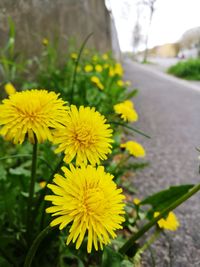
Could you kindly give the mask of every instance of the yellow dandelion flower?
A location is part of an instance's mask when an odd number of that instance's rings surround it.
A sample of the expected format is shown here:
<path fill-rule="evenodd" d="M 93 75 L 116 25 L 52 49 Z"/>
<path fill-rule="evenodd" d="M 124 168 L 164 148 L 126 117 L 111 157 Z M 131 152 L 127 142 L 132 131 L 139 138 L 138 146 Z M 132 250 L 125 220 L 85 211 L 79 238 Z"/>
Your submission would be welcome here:
<path fill-rule="evenodd" d="M 158 223 L 159 227 L 167 230 L 176 231 L 180 225 L 180 224 L 176 216 L 173 212 L 169 212 L 169 213 L 166 219 L 164 218 L 160 219 L 157 223 Z M 158 216 L 160 214 L 159 212 L 155 212 L 154 214 L 154 218 Z"/>
<path fill-rule="evenodd" d="M 131 82 L 130 81 L 126 81 L 125 84 L 126 86 L 130 86 L 131 84 Z"/>
<path fill-rule="evenodd" d="M 92 75 L 91 80 L 100 90 L 103 90 L 104 89 L 104 85 L 103 85 L 100 80 L 97 76 L 93 76 Z"/>
<path fill-rule="evenodd" d="M 99 89 L 102 90 L 104 89 L 104 85 L 101 83 L 97 83 L 99 84 L 96 84 Z"/>
<path fill-rule="evenodd" d="M 47 183 L 46 181 L 43 181 L 39 182 L 40 189 L 41 187 L 42 189 L 45 188 L 45 187 Z"/>
<path fill-rule="evenodd" d="M 144 149 L 141 144 L 138 143 L 134 141 L 129 141 L 125 143 L 120 145 L 121 148 L 125 148 L 130 154 L 131 155 L 133 155 L 135 157 L 144 157 L 145 155 L 146 154 Z"/>
<path fill-rule="evenodd" d="M 138 115 L 134 108 L 134 107 L 133 103 L 129 100 L 127 100 L 118 104 L 114 105 L 114 109 L 117 114 L 121 115 L 121 117 L 124 121 L 128 121 L 133 122 L 138 120 Z"/>
<path fill-rule="evenodd" d="M 49 44 L 49 40 L 47 38 L 43 38 L 42 43 L 45 47 L 46 46 Z"/>
<path fill-rule="evenodd" d="M 134 197 L 133 202 L 135 205 L 139 205 L 141 201 L 140 199 L 136 198 L 135 199 Z"/>
<path fill-rule="evenodd" d="M 92 59 L 95 63 L 98 59 L 98 55 L 94 55 L 92 58 Z"/>
<path fill-rule="evenodd" d="M 52 141 L 52 136 L 51 129 L 59 127 L 64 123 L 68 108 L 69 107 L 64 106 L 65 103 L 62 99 L 58 98 L 59 95 L 53 92 L 49 92 L 45 90 L 38 90 L 34 89 L 21 92 L 18 92 L 10 96 L 9 99 L 4 99 L 0 105 L 0 124 L 2 127 L 0 130 L 0 134 L 7 140 L 11 141 L 15 144 L 19 143 L 22 144 L 26 136 L 31 143 L 35 142 L 34 134 L 39 143 L 48 140 Z"/>
<path fill-rule="evenodd" d="M 124 86 L 124 81 L 122 80 L 118 80 L 117 83 L 117 85 L 121 87 Z"/>
<path fill-rule="evenodd" d="M 109 68 L 109 64 L 107 63 L 102 66 L 106 69 Z"/>
<path fill-rule="evenodd" d="M 77 53 L 71 53 L 71 55 L 70 55 L 72 59 L 76 60 L 78 57 Z"/>
<path fill-rule="evenodd" d="M 104 60 L 108 60 L 109 57 L 108 54 L 104 53 L 102 56 L 102 57 Z"/>
<path fill-rule="evenodd" d="M 85 72 L 89 72 L 93 71 L 93 66 L 88 64 L 88 66 L 87 64 L 84 68 Z"/>
<path fill-rule="evenodd" d="M 12 84 L 13 83 L 7 83 L 6 85 L 5 83 L 4 89 L 5 91 L 9 96 L 16 93 L 16 89 L 15 88 Z"/>
<path fill-rule="evenodd" d="M 100 79 L 96 76 L 92 76 L 91 79 L 92 82 L 96 84 L 100 83 Z"/>
<path fill-rule="evenodd" d="M 112 77 L 115 75 L 115 72 L 113 67 L 111 65 L 109 68 L 109 76 Z"/>
<path fill-rule="evenodd" d="M 120 63 L 116 63 L 114 69 L 115 74 L 121 76 L 123 75 L 123 69 L 121 64 Z"/>
<path fill-rule="evenodd" d="M 102 72 L 103 68 L 100 64 L 98 64 L 95 66 L 95 70 L 98 72 Z"/>
<path fill-rule="evenodd" d="M 55 195 L 49 195 L 45 197 L 45 200 L 52 202 L 53 206 L 46 209 L 46 213 L 53 213 L 52 216 L 58 216 L 51 223 L 52 227 L 59 225 L 59 229 L 61 230 L 69 224 L 71 223 L 67 240 L 67 246 L 71 241 L 76 244 L 76 249 L 79 249 L 86 234 L 88 236 L 87 247 L 87 252 L 90 253 L 94 245 L 95 250 L 103 249 L 103 245 L 107 245 L 111 242 L 110 238 L 116 238 L 116 229 L 122 229 L 122 223 L 124 220 L 124 205 L 123 201 L 125 197 L 122 193 L 122 189 L 117 189 L 116 185 L 113 181 L 113 177 L 110 173 L 105 173 L 104 168 L 100 166 L 96 168 L 90 165 L 79 168 L 75 168 L 72 164 L 69 169 L 63 166 L 64 177 L 59 174 L 54 175 L 54 184 L 47 185 Z"/>
<path fill-rule="evenodd" d="M 87 49 L 85 49 L 83 53 L 86 55 L 87 55 L 91 52 Z"/>
<path fill-rule="evenodd" d="M 86 164 L 89 162 L 93 165 L 96 164 L 100 164 L 100 160 L 104 160 L 107 159 L 107 154 L 111 153 L 111 143 L 113 142 L 112 137 L 112 131 L 109 124 L 106 124 L 106 119 L 99 112 L 95 111 L 95 108 L 85 107 L 81 106 L 78 110 L 76 106 L 72 105 L 66 117 L 66 127 L 58 129 L 55 133 L 54 143 L 59 145 L 55 152 L 58 153 L 64 151 L 65 155 L 64 161 L 69 164 L 76 156 L 76 164 L 79 165 L 83 163 Z"/>

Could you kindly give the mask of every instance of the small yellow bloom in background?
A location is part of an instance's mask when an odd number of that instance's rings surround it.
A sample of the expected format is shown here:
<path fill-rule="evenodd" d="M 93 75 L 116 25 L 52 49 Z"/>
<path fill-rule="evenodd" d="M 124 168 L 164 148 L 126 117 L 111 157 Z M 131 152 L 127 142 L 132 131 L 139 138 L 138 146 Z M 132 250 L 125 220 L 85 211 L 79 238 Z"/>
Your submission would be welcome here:
<path fill-rule="evenodd" d="M 125 148 L 130 154 L 130 155 L 134 155 L 133 156 L 138 158 L 139 157 L 144 157 L 145 155 L 146 154 L 144 149 L 141 144 L 138 143 L 134 141 L 129 141 L 125 143 L 120 145 L 121 148 Z"/>
<path fill-rule="evenodd" d="M 136 198 L 135 199 L 134 197 L 133 202 L 135 205 L 139 205 L 141 201 L 140 199 Z"/>
<path fill-rule="evenodd" d="M 124 81 L 122 80 L 118 80 L 117 83 L 117 85 L 121 87 L 124 86 Z"/>
<path fill-rule="evenodd" d="M 109 57 L 108 54 L 104 53 L 102 56 L 102 57 L 104 60 L 108 60 Z"/>
<path fill-rule="evenodd" d="M 9 94 L 9 96 L 16 93 L 16 89 L 15 88 L 12 84 L 13 83 L 7 83 L 6 85 L 5 83 L 4 89 L 8 96 Z"/>
<path fill-rule="evenodd" d="M 106 118 L 93 108 L 80 106 L 79 110 L 76 106 L 72 105 L 70 108 L 70 110 L 66 116 L 66 126 L 55 131 L 54 135 L 54 143 L 59 145 L 55 152 L 59 153 L 63 151 L 65 154 L 64 162 L 69 163 L 76 157 L 76 165 L 87 164 L 88 162 L 93 165 L 100 164 L 100 160 L 104 160 L 107 159 L 107 154 L 110 154 L 112 146 L 111 143 L 113 142 L 112 135 L 112 129 L 110 129 L 110 125 L 106 123 Z"/>
<path fill-rule="evenodd" d="M 116 75 L 122 76 L 123 74 L 123 69 L 121 64 L 120 63 L 116 63 L 115 66 L 114 71 Z"/>
<path fill-rule="evenodd" d="M 98 56 L 96 55 L 95 54 L 92 58 L 92 59 L 95 63 L 98 59 Z"/>
<path fill-rule="evenodd" d="M 42 43 L 45 47 L 46 46 L 49 44 L 49 40 L 47 38 L 43 38 Z"/>
<path fill-rule="evenodd" d="M 104 86 L 101 82 L 96 84 L 97 86 L 100 90 L 104 90 Z"/>
<path fill-rule="evenodd" d="M 126 81 L 125 84 L 126 86 L 130 86 L 131 84 L 131 82 L 130 81 Z"/>
<path fill-rule="evenodd" d="M 83 53 L 86 55 L 87 55 L 91 52 L 86 48 L 85 48 Z"/>
<path fill-rule="evenodd" d="M 127 121 L 134 122 L 138 120 L 138 115 L 134 108 L 134 104 L 129 100 L 127 100 L 118 104 L 114 105 L 114 109 L 117 114 L 121 115 L 121 118 L 125 121 Z"/>
<path fill-rule="evenodd" d="M 106 69 L 109 68 L 109 64 L 107 63 L 102 66 Z"/>
<path fill-rule="evenodd" d="M 78 57 L 77 53 L 71 53 L 71 55 L 70 55 L 72 59 L 76 60 Z"/>
<path fill-rule="evenodd" d="M 52 213 L 52 216 L 58 216 L 49 224 L 53 227 L 59 224 L 59 229 L 61 230 L 69 224 L 70 224 L 69 234 L 67 240 L 67 245 L 71 242 L 76 243 L 76 249 L 79 249 L 86 234 L 88 236 L 87 245 L 87 252 L 91 253 L 93 246 L 96 250 L 103 249 L 103 245 L 111 244 L 110 238 L 116 238 L 116 229 L 122 229 L 121 223 L 125 221 L 123 214 L 125 213 L 124 208 L 125 205 L 123 201 L 125 197 L 122 193 L 122 189 L 117 189 L 117 187 L 113 180 L 113 176 L 111 174 L 104 172 L 104 167 L 100 166 L 96 168 L 90 165 L 86 166 L 81 166 L 81 168 L 76 168 L 72 165 L 70 165 L 70 169 L 63 167 L 64 176 L 57 174 L 54 177 L 53 184 L 48 185 L 55 195 L 47 195 L 44 200 L 51 201 L 53 206 L 46 209 L 46 213 Z"/>
<path fill-rule="evenodd" d="M 113 67 L 110 67 L 109 70 L 109 76 L 112 77 L 115 75 L 115 72 Z"/>
<path fill-rule="evenodd" d="M 35 137 L 39 144 L 47 140 L 52 141 L 52 129 L 62 127 L 65 122 L 65 118 L 67 114 L 68 107 L 64 105 L 67 103 L 60 98 L 57 97 L 60 95 L 50 91 L 33 89 L 15 93 L 9 96 L 9 99 L 4 99 L 0 105 L 0 125 L 2 126 L 0 130 L 0 134 L 7 140 L 11 141 L 15 144 L 22 144 L 27 136 L 30 143 L 35 143 Z"/>
<path fill-rule="evenodd" d="M 85 72 L 89 72 L 93 71 L 93 66 L 88 64 L 87 66 L 86 64 L 84 68 Z"/>
<path fill-rule="evenodd" d="M 40 184 L 39 185 L 42 189 L 46 186 L 47 182 L 46 181 L 42 181 L 38 183 Z"/>
<path fill-rule="evenodd" d="M 103 68 L 100 64 L 98 64 L 95 66 L 95 70 L 98 72 L 102 72 Z"/>
<path fill-rule="evenodd" d="M 103 91 L 104 87 L 100 80 L 97 76 L 93 76 L 92 75 L 91 80 L 101 91 L 102 89 Z"/>
<path fill-rule="evenodd" d="M 96 84 L 99 83 L 100 83 L 100 79 L 96 76 L 92 76 L 91 79 L 92 82 Z"/>
<path fill-rule="evenodd" d="M 169 212 L 169 213 L 166 219 L 164 218 L 160 219 L 157 223 L 158 223 L 159 227 L 167 230 L 176 231 L 180 225 L 180 224 L 176 216 L 173 212 Z M 158 216 L 161 213 L 159 212 L 154 212 L 154 218 Z"/>

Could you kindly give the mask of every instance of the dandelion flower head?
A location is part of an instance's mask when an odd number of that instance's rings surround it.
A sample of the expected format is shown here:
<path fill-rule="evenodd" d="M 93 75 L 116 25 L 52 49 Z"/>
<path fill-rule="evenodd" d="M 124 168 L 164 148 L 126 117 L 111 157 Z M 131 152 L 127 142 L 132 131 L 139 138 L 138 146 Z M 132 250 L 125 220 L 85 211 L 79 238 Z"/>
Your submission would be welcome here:
<path fill-rule="evenodd" d="M 70 54 L 71 58 L 75 60 L 78 58 L 78 54 L 74 52 Z"/>
<path fill-rule="evenodd" d="M 54 184 L 47 185 L 55 195 L 49 195 L 45 197 L 45 199 L 52 202 L 53 206 L 46 209 L 46 213 L 53 213 L 52 216 L 58 216 L 51 223 L 52 227 L 59 225 L 59 229 L 61 230 L 69 224 L 70 224 L 69 234 L 67 240 L 67 246 L 71 241 L 76 244 L 76 249 L 79 249 L 83 241 L 85 235 L 88 235 L 87 248 L 88 253 L 90 253 L 94 245 L 95 250 L 103 249 L 103 245 L 108 245 L 111 241 L 110 239 L 116 237 L 116 230 L 122 228 L 121 224 L 124 220 L 124 205 L 123 201 L 125 197 L 122 193 L 122 189 L 117 189 L 116 185 L 113 181 L 113 176 L 105 172 L 103 167 L 99 166 L 96 168 L 90 165 L 79 168 L 74 168 L 72 164 L 69 169 L 63 166 L 64 176 L 56 174 L 54 180 Z"/>
<path fill-rule="evenodd" d="M 102 56 L 102 57 L 104 60 L 108 60 L 109 58 L 108 54 L 106 53 L 105 52 Z"/>
<path fill-rule="evenodd" d="M 42 43 L 45 47 L 46 46 L 49 44 L 49 40 L 47 38 L 43 38 Z"/>
<path fill-rule="evenodd" d="M 9 94 L 9 96 L 16 93 L 16 90 L 12 83 L 6 83 L 4 87 L 4 89 L 8 96 Z"/>
<path fill-rule="evenodd" d="M 122 76 L 123 74 L 123 69 L 121 64 L 120 63 L 116 63 L 115 66 L 114 70 L 116 75 Z"/>
<path fill-rule="evenodd" d="M 134 122 L 138 120 L 138 115 L 134 108 L 134 106 L 132 102 L 130 100 L 126 100 L 126 101 L 119 103 L 115 105 L 114 104 L 114 109 L 117 114 L 121 115 L 121 118 L 125 121 L 127 121 Z"/>
<path fill-rule="evenodd" d="M 100 64 L 98 64 L 95 66 L 95 70 L 98 72 L 102 72 L 103 68 Z"/>
<path fill-rule="evenodd" d="M 85 72 L 89 72 L 93 71 L 93 66 L 89 64 L 87 64 L 87 66 L 86 64 L 84 68 Z"/>
<path fill-rule="evenodd" d="M 142 145 L 134 141 L 129 141 L 125 143 L 120 145 L 121 148 L 125 148 L 130 154 L 130 155 L 134 155 L 133 156 L 138 158 L 139 157 L 144 157 L 145 155 L 146 154 L 144 149 Z"/>
<path fill-rule="evenodd" d="M 104 87 L 100 80 L 97 76 L 93 76 L 92 75 L 91 80 L 101 91 L 102 89 L 103 91 Z"/>
<path fill-rule="evenodd" d="M 157 223 L 158 223 L 159 227 L 167 230 L 176 231 L 180 225 L 180 224 L 176 216 L 173 212 L 169 212 L 169 214 L 168 214 L 166 219 L 164 218 L 160 219 Z M 159 212 L 155 212 L 154 215 L 154 217 L 156 217 L 160 214 Z"/>
<path fill-rule="evenodd" d="M 104 160 L 107 159 L 107 154 L 111 153 L 112 133 L 112 129 L 110 129 L 110 125 L 106 123 L 106 118 L 93 108 L 80 106 L 79 110 L 76 106 L 72 105 L 66 117 L 66 127 L 61 128 L 55 131 L 54 139 L 54 143 L 59 145 L 55 152 L 58 153 L 64 151 L 65 155 L 64 161 L 69 164 L 76 156 L 76 164 L 79 165 L 83 163 L 87 164 L 89 161 L 91 165 L 100 164 L 100 160 Z"/>
<path fill-rule="evenodd" d="M 135 198 L 134 197 L 133 202 L 135 205 L 139 205 L 141 202 L 141 200 L 137 198 Z"/>
<path fill-rule="evenodd" d="M 98 55 L 94 55 L 92 58 L 92 59 L 95 63 L 99 58 Z"/>
<path fill-rule="evenodd" d="M 58 98 L 59 95 L 49 91 L 33 89 L 29 90 L 20 92 L 10 95 L 9 99 L 4 99 L 0 105 L 0 124 L 2 127 L 0 130 L 0 134 L 7 140 L 11 141 L 15 144 L 22 144 L 27 136 L 29 141 L 34 144 L 36 138 L 39 143 L 48 140 L 52 141 L 52 136 L 51 129 L 59 127 L 64 123 L 68 108 L 65 103 L 62 99 Z"/>
<path fill-rule="evenodd" d="M 124 81 L 122 80 L 118 80 L 117 83 L 117 85 L 121 87 L 124 86 Z"/>

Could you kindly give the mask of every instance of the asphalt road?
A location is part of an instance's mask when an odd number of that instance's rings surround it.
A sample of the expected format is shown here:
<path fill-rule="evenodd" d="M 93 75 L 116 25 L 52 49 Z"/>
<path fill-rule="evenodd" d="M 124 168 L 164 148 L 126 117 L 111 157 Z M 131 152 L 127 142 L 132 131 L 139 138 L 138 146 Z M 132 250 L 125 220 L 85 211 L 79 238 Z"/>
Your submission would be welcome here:
<path fill-rule="evenodd" d="M 139 114 L 139 121 L 134 125 L 150 135 L 152 139 L 147 139 L 139 135 L 135 135 L 135 140 L 141 142 L 145 148 L 147 153 L 147 159 L 151 165 L 134 176 L 134 183 L 138 190 L 138 197 L 141 198 L 172 185 L 194 183 L 200 183 L 200 176 L 198 172 L 200 161 L 198 158 L 199 154 L 195 148 L 200 146 L 200 87 L 191 83 L 180 80 L 159 72 L 149 66 L 134 63 L 130 60 L 126 59 L 124 63 L 125 73 L 126 80 L 130 80 L 135 88 L 139 88 L 139 95 L 133 99 L 137 110 Z M 161 267 L 200 267 L 200 192 L 176 209 L 176 214 L 181 224 L 180 228 L 175 232 L 167 232 L 167 239 L 162 237 L 156 242 L 155 246 L 157 251 L 156 262 L 156 266 Z M 150 257 L 147 251 L 145 255 L 144 266 L 152 266 Z"/>

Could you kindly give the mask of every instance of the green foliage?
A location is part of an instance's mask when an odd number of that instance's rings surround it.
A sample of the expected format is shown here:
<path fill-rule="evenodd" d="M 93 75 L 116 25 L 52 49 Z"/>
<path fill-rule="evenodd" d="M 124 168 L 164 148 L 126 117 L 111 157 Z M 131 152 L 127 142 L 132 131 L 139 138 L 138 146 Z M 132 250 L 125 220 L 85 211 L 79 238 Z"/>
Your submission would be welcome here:
<path fill-rule="evenodd" d="M 110 52 L 104 54 L 86 49 L 84 43 L 77 54 L 72 46 L 69 50 L 60 52 L 58 48 L 58 43 L 53 43 L 48 40 L 43 40 L 43 48 L 40 55 L 28 60 L 23 60 L 23 56 L 15 51 L 15 29 L 13 21 L 9 19 L 10 31 L 8 40 L 0 55 L 1 73 L 3 78 L 1 86 L 8 82 L 12 82 L 14 86 L 23 90 L 34 88 L 42 88 L 55 91 L 61 95 L 63 99 L 78 106 L 82 105 L 94 107 L 103 114 L 112 127 L 114 140 L 112 153 L 107 160 L 102 163 L 105 167 L 106 171 L 112 173 L 117 184 L 123 188 L 127 198 L 124 228 L 112 244 L 106 247 L 100 252 L 93 251 L 90 255 L 86 253 L 87 237 L 83 242 L 80 249 L 76 250 L 73 243 L 66 247 L 66 230 L 49 229 L 50 216 L 45 213 L 48 203 L 44 202 L 44 196 L 50 192 L 46 185 L 53 180 L 54 174 L 60 172 L 60 167 L 64 164 L 62 155 L 55 155 L 53 145 L 47 142 L 40 144 L 38 153 L 38 165 L 30 210 L 31 217 L 27 219 L 27 203 L 30 198 L 29 191 L 32 161 L 32 145 L 26 142 L 22 145 L 14 145 L 0 139 L 1 148 L 0 153 L 0 226 L 0 266 L 11 267 L 31 266 L 36 267 L 40 266 L 45 267 L 53 266 L 64 267 L 82 267 L 86 266 L 95 267 L 120 267 L 139 266 L 143 250 L 140 249 L 140 244 L 131 239 L 136 236 L 138 240 L 147 230 L 156 225 L 157 221 L 148 215 L 154 211 L 161 211 L 183 197 L 186 199 L 192 185 L 173 186 L 166 190 L 157 193 L 145 199 L 139 204 L 134 204 L 133 196 L 137 191 L 129 177 L 135 172 L 147 167 L 149 163 L 133 157 L 125 150 L 119 146 L 127 135 L 139 134 L 145 137 L 150 138 L 147 134 L 131 126 L 127 122 L 123 122 L 119 116 L 114 113 L 114 105 L 137 95 L 139 90 L 127 88 L 131 85 L 123 80 L 123 70 L 120 64 L 114 60 Z M 119 252 L 121 247 L 130 241 L 128 252 L 125 248 Z M 137 226 L 147 220 L 147 226 L 141 229 Z M 153 209 L 147 210 L 142 207 L 147 204 L 151 205 Z M 32 230 L 27 235 L 27 220 Z M 23 79 L 26 71 L 27 77 Z M 86 70 L 89 64 L 90 70 Z"/>
<path fill-rule="evenodd" d="M 152 209 L 149 210 L 147 214 L 147 215 L 150 219 L 153 217 L 153 213 L 156 211 L 162 212 L 160 211 L 162 211 L 168 207 L 173 203 L 186 194 L 194 185 L 190 184 L 191 185 L 184 185 L 186 184 L 178 186 L 173 186 L 165 190 L 163 190 L 152 195 L 146 198 L 142 201 L 141 201 L 140 205 L 151 205 Z"/>
<path fill-rule="evenodd" d="M 148 204 L 152 206 L 155 211 L 160 211 L 164 209 L 174 202 L 189 191 L 194 185 L 190 184 L 191 185 L 187 185 L 173 186 L 168 189 L 158 192 L 144 199 L 140 204 L 141 205 L 143 205 Z"/>
<path fill-rule="evenodd" d="M 23 58 L 22 54 L 18 53 L 15 49 L 15 26 L 13 21 L 10 17 L 8 20 L 9 28 L 9 32 L 8 39 L 6 43 L 2 49 L 0 51 L 0 70 L 1 82 L 0 84 L 1 86 L 6 83 L 11 82 L 17 85 L 21 83 L 23 80 L 23 75 L 25 74 L 26 68 L 28 61 Z"/>
<path fill-rule="evenodd" d="M 169 68 L 167 72 L 181 78 L 189 80 L 200 80 L 200 59 L 189 59 L 187 60 L 181 61 L 174 65 Z"/>

